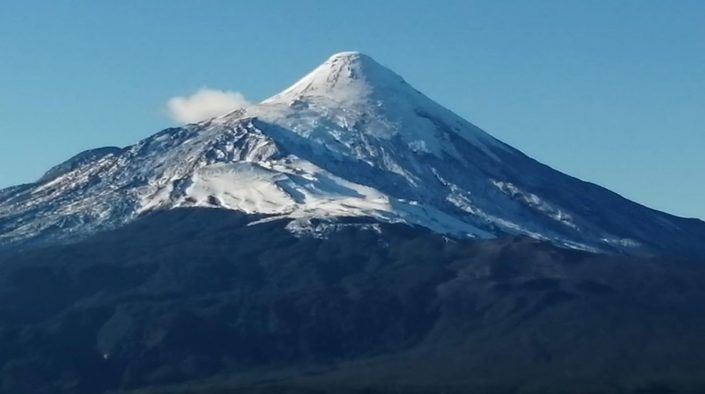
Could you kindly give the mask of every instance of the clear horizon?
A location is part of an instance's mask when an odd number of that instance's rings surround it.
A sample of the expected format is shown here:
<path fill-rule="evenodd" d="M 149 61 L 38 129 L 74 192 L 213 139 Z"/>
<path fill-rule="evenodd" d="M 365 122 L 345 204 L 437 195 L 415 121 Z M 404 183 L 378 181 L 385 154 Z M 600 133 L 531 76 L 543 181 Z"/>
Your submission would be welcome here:
<path fill-rule="evenodd" d="M 244 3 L 210 1 L 197 3 L 163 1 L 111 3 L 55 1 L 47 4 L 33 1 L 3 5 L 0 14 L 0 113 L 4 121 L 0 151 L 0 188 L 33 181 L 53 166 L 88 148 L 130 145 L 162 129 L 198 118 L 209 111 L 260 100 L 284 89 L 335 52 L 357 49 L 398 73 L 419 90 L 501 140 L 559 171 L 603 186 L 641 204 L 681 216 L 705 218 L 705 134 L 702 130 L 705 108 L 705 3 L 690 1 L 671 3 L 657 1 L 604 3 L 542 1 L 540 5 L 516 2 L 444 2 L 441 7 L 430 2 L 332 2 L 324 4 L 313 1 Z"/>

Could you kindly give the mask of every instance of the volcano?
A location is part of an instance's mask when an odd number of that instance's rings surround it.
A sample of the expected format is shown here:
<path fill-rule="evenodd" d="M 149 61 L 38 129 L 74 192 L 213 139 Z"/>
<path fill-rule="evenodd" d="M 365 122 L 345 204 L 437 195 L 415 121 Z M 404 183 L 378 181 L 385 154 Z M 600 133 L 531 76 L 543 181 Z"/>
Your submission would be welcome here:
<path fill-rule="evenodd" d="M 334 55 L 286 90 L 257 104 L 200 123 L 167 129 L 126 148 L 102 148 L 84 152 L 53 168 L 36 183 L 0 190 L 0 243 L 7 245 L 66 242 L 127 224 L 148 211 L 186 207 L 209 207 L 294 219 L 291 229 L 308 232 L 310 219 L 334 220 L 343 217 L 368 217 L 385 222 L 400 222 L 423 226 L 439 233 L 483 239 L 507 235 L 524 235 L 572 248 L 631 254 L 705 254 L 705 222 L 680 218 L 641 206 L 603 188 L 560 173 L 508 146 L 417 91 L 398 75 L 360 52 L 343 52 Z"/>

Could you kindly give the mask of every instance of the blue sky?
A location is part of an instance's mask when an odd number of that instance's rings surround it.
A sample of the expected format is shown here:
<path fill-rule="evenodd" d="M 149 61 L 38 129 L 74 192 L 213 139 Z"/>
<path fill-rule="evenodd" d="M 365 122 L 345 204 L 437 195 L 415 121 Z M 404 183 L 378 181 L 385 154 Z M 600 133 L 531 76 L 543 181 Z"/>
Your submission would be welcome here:
<path fill-rule="evenodd" d="M 405 77 L 413 86 L 508 143 L 561 171 L 602 185 L 640 203 L 678 215 L 705 218 L 705 2 L 701 1 L 406 1 L 136 1 L 7 1 L 0 2 L 0 187 L 32 181 L 51 166 L 80 151 L 106 145 L 127 145 L 175 123 L 167 114 L 166 103 L 172 97 L 188 95 L 204 87 L 239 92 L 251 101 L 258 101 L 286 87 L 335 52 L 352 49 L 365 52 Z"/>

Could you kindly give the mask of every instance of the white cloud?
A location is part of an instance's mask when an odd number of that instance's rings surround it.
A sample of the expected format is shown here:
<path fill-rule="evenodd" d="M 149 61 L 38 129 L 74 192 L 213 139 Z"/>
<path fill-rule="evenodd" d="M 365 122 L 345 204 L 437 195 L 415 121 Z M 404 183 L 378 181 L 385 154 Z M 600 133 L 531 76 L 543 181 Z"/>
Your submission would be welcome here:
<path fill-rule="evenodd" d="M 238 92 L 202 88 L 190 95 L 174 97 L 168 100 L 166 106 L 169 116 L 176 121 L 180 123 L 193 123 L 217 116 L 225 114 L 248 105 L 248 102 L 242 94 Z"/>

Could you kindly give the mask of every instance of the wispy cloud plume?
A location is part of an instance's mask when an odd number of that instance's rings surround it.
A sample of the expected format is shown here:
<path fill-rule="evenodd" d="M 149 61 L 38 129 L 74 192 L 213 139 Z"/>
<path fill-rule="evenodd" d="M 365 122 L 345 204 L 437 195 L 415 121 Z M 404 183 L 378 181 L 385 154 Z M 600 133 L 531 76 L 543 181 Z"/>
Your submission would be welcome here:
<path fill-rule="evenodd" d="M 185 96 L 179 96 L 171 98 L 167 101 L 166 106 L 169 116 L 176 121 L 183 124 L 188 123 L 193 123 L 224 114 L 245 106 L 249 104 L 243 95 L 239 92 L 202 88 L 192 94 Z"/>

